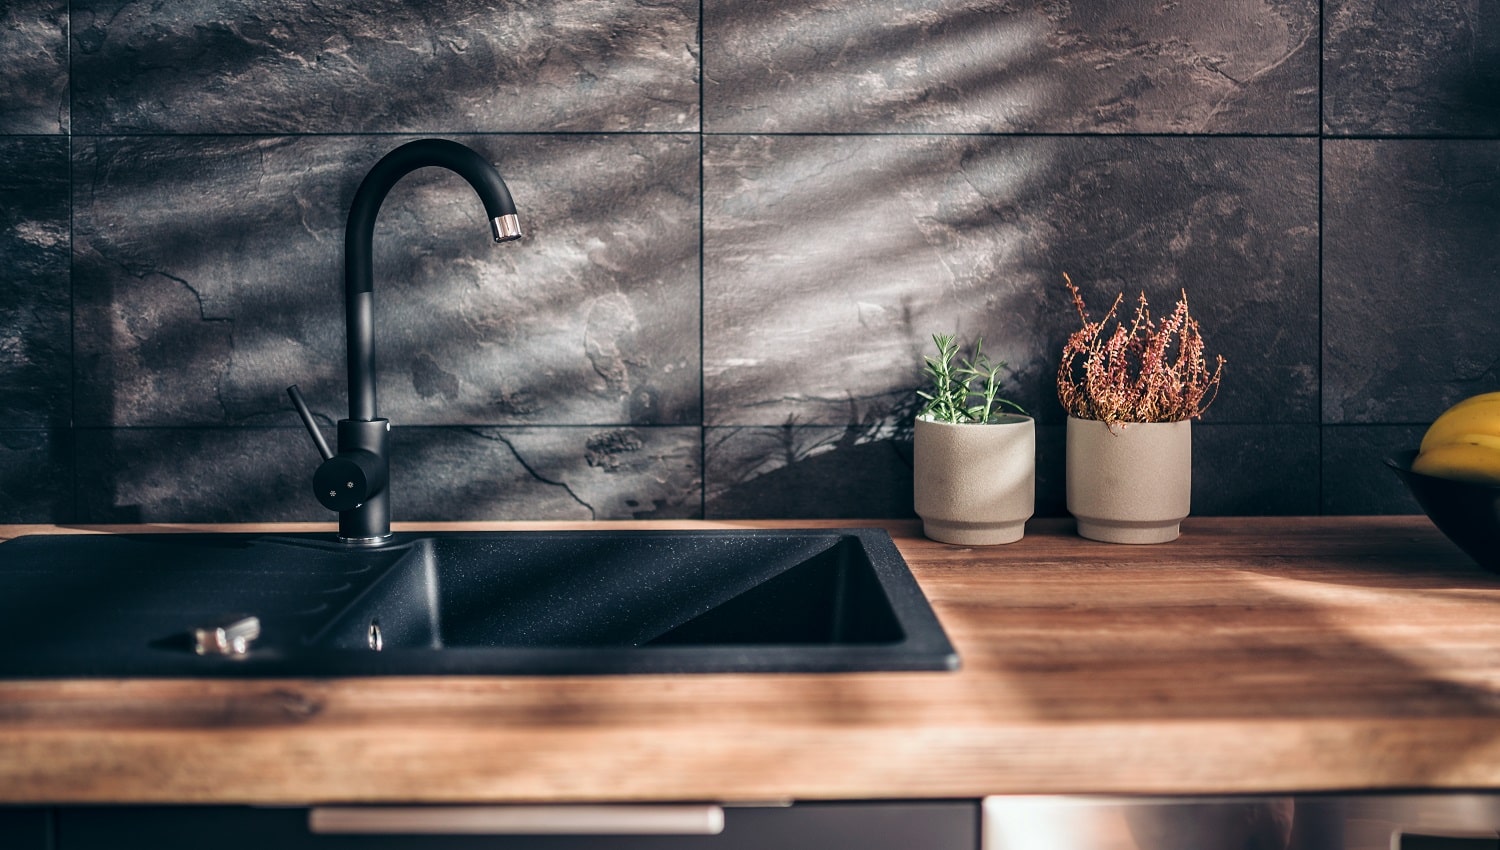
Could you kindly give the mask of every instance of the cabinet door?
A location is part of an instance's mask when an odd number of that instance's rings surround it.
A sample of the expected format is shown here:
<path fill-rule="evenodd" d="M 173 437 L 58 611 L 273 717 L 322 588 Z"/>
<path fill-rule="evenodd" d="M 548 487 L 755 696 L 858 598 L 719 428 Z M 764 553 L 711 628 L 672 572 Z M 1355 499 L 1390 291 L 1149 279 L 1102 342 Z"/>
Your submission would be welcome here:
<path fill-rule="evenodd" d="M 50 850 L 50 836 L 51 814 L 49 809 L 34 807 L 0 807 L 0 846 L 9 850 Z"/>
<path fill-rule="evenodd" d="M 782 807 L 725 808 L 723 833 L 711 836 L 513 835 L 333 835 L 310 833 L 309 810 L 235 807 L 201 807 L 71 808 L 60 811 L 57 850 L 378 850 L 769 850 L 979 850 L 978 801 L 897 803 L 813 803 Z"/>

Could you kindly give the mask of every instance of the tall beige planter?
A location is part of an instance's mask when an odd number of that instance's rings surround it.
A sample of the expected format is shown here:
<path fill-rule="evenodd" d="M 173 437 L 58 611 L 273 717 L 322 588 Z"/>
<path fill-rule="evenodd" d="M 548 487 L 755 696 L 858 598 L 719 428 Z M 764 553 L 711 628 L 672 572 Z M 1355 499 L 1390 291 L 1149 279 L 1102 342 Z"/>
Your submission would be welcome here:
<path fill-rule="evenodd" d="M 1179 537 L 1181 520 L 1189 514 L 1191 487 L 1191 420 L 1167 423 L 1130 423 L 1113 425 L 1068 417 L 1066 435 L 1066 496 L 1068 509 L 1076 518 L 1080 536 L 1105 542 L 1143 544 L 1167 542 Z"/>
<path fill-rule="evenodd" d="M 954 424 L 916 419 L 914 439 L 914 503 L 927 537 L 942 542 L 963 545 L 989 545 L 1015 542 L 1023 537 L 1025 523 L 1035 511 L 1035 423 L 1030 417 L 1008 414 L 989 424 Z"/>

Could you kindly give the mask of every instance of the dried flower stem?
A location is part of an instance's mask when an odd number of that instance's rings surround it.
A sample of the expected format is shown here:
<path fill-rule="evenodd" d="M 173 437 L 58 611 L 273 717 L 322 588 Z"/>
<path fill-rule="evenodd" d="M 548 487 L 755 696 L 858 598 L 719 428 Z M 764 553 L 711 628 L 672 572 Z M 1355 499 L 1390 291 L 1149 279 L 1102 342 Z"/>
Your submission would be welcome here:
<path fill-rule="evenodd" d="M 1060 403 L 1071 417 L 1112 423 L 1147 422 L 1171 422 L 1200 417 L 1217 395 L 1225 360 L 1218 355 L 1211 371 L 1203 355 L 1203 343 L 1197 321 L 1190 316 L 1185 289 L 1170 316 L 1158 326 L 1152 319 L 1144 292 L 1140 296 L 1128 326 L 1118 318 L 1123 292 L 1100 321 L 1091 321 L 1078 288 L 1065 273 L 1064 280 L 1083 325 L 1068 338 L 1059 367 L 1057 383 Z M 1106 326 L 1113 322 L 1115 328 L 1106 334 Z"/>

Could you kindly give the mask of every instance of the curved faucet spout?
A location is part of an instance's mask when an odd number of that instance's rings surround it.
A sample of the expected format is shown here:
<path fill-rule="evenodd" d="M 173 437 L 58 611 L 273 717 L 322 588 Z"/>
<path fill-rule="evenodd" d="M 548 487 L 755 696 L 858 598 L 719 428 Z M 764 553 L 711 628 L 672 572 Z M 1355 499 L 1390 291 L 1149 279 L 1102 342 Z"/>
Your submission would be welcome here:
<path fill-rule="evenodd" d="M 474 188 L 486 208 L 495 242 L 511 241 L 522 236 L 512 196 L 500 175 L 481 155 L 461 144 L 443 139 L 423 139 L 405 144 L 386 155 L 372 168 L 359 187 L 350 208 L 346 230 L 345 256 L 346 318 L 350 420 L 376 421 L 375 363 L 373 345 L 373 299 L 372 246 L 374 226 L 381 204 L 394 185 L 407 174 L 422 167 L 443 167 L 460 175 Z"/>

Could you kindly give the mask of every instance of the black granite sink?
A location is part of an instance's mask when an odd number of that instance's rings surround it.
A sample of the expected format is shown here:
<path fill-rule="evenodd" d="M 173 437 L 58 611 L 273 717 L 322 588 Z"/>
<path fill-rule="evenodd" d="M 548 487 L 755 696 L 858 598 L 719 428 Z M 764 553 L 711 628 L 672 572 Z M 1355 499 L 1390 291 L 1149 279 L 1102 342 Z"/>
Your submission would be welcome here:
<path fill-rule="evenodd" d="M 812 530 L 532 532 L 399 535 L 393 544 L 375 549 L 350 549 L 319 535 L 53 535 L 22 537 L 0 545 L 0 676 L 298 676 L 470 674 L 608 674 L 684 672 L 818 672 L 955 669 L 958 658 L 886 532 L 869 529 Z M 192 651 L 191 631 L 233 614 L 254 615 L 262 631 L 243 658 L 201 656 Z"/>

